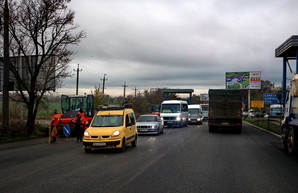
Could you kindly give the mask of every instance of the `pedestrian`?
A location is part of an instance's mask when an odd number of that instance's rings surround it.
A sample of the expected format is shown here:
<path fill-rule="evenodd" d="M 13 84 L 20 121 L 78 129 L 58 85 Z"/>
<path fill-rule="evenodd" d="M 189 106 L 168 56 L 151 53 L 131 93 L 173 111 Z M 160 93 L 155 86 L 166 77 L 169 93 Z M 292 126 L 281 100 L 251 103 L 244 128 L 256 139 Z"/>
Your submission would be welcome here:
<path fill-rule="evenodd" d="M 58 138 L 58 125 L 60 121 L 61 115 L 62 114 L 58 114 L 57 111 L 58 110 L 54 110 L 52 117 L 52 119 L 50 125 L 51 128 L 50 133 L 51 138 L 50 142 L 53 143 L 57 142 L 56 141 L 57 136 Z"/>
<path fill-rule="evenodd" d="M 83 112 L 80 111 L 73 120 L 73 121 L 75 125 L 75 129 L 77 138 L 77 142 L 82 142 L 82 140 L 85 129 L 86 120 Z"/>

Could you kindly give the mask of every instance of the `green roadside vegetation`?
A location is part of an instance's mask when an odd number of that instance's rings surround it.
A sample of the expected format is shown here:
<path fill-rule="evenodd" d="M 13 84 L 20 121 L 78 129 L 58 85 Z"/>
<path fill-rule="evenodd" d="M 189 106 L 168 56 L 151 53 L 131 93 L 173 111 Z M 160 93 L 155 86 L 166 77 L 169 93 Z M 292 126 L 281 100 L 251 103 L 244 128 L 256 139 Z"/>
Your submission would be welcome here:
<path fill-rule="evenodd" d="M 14 142 L 27 140 L 39 138 L 41 137 L 35 134 L 33 134 L 29 136 L 18 136 L 14 137 L 10 136 L 0 137 L 0 143 L 5 143 Z"/>
<path fill-rule="evenodd" d="M 59 114 L 61 111 L 60 102 L 60 98 L 54 98 L 46 103 L 42 103 L 39 108 L 36 119 L 35 129 L 31 135 L 27 135 L 25 128 L 26 121 L 26 117 L 27 109 L 23 106 L 22 108 L 22 103 L 11 102 L 10 105 L 10 130 L 5 133 L 0 133 L 0 143 L 6 143 L 20 141 L 33 139 L 43 137 L 47 137 L 48 135 L 48 131 L 49 127 L 48 123 L 50 122 L 54 109 L 57 109 Z M 2 117 L 2 112 L 0 112 L 0 117 Z M 0 127 L 2 127 L 1 123 L 0 122 Z M 3 105 L 1 104 L 0 104 L 1 107 Z"/>
<path fill-rule="evenodd" d="M 0 138 L 0 143 L 7 143 L 12 142 L 21 141 L 39 138 L 48 136 L 49 126 L 45 125 L 36 124 L 36 128 L 33 133 L 34 134 L 28 135 L 24 132 L 24 122 L 22 123 L 18 122 L 18 123 L 15 122 L 11 124 L 11 129 L 6 133 L 1 133 Z"/>
<path fill-rule="evenodd" d="M 280 123 L 273 120 L 272 120 L 265 118 L 247 118 L 243 119 L 243 121 L 251 124 L 274 133 L 280 135 Z"/>

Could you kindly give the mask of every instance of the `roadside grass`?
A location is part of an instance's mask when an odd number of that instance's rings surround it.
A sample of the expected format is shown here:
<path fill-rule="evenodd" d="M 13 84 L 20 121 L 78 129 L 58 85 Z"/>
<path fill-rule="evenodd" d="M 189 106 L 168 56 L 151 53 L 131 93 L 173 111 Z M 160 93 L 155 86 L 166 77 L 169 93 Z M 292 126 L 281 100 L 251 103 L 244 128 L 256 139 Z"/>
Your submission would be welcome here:
<path fill-rule="evenodd" d="M 50 120 L 52 116 L 53 111 L 56 109 L 59 112 L 57 113 L 62 113 L 61 110 L 61 106 L 60 101 L 53 101 L 45 104 L 41 104 L 39 107 L 37 114 L 37 119 L 46 119 Z"/>
<path fill-rule="evenodd" d="M 33 134 L 29 136 L 15 136 L 17 137 L 6 136 L 0 137 L 0 143 L 5 143 L 14 142 L 28 140 L 32 139 L 41 138 L 37 135 Z"/>
<path fill-rule="evenodd" d="M 33 139 L 48 136 L 49 127 L 49 123 L 52 117 L 53 112 L 56 108 L 58 111 L 58 113 L 62 113 L 61 110 L 61 105 L 60 98 L 56 98 L 47 101 L 41 104 L 38 109 L 36 117 L 35 128 L 32 135 L 28 135 L 25 128 L 27 110 L 24 104 L 11 101 L 10 104 L 10 123 L 9 130 L 5 132 L 0 132 L 0 143 L 5 143 L 14 142 Z M 2 117 L 2 113 L 0 110 L 0 118 Z M 0 120 L 0 128 L 2 128 L 2 124 Z M 2 109 L 2 104 L 0 101 L 0 106 Z"/>
<path fill-rule="evenodd" d="M 62 113 L 61 110 L 61 106 L 60 99 L 55 99 L 57 100 L 48 101 L 41 104 L 39 106 L 36 117 L 37 121 L 39 119 L 46 120 L 50 120 L 52 116 L 52 114 L 55 109 L 58 110 L 58 113 Z M 26 119 L 27 114 L 27 110 L 26 106 L 22 103 L 19 103 L 11 101 L 9 105 L 10 117 L 14 118 L 12 119 L 22 120 Z M 0 117 L 2 117 L 2 111 L 0 111 Z M 2 104 L 0 101 L 0 106 L 2 109 Z"/>
<path fill-rule="evenodd" d="M 269 122 L 267 118 L 246 118 L 242 120 L 251 124 L 259 127 L 265 130 L 267 130 L 279 135 L 281 134 L 280 131 L 280 123 L 276 122 L 273 122 L 275 121 L 269 119 Z"/>
<path fill-rule="evenodd" d="M 10 104 L 10 123 L 9 130 L 5 132 L 0 132 L 0 143 L 4 143 L 20 141 L 48 136 L 48 132 L 49 126 L 50 125 L 42 123 L 45 121 L 39 121 L 41 120 L 45 120 L 48 122 L 50 122 L 54 109 L 60 110 L 61 109 L 60 105 L 60 101 L 56 100 L 58 101 L 49 101 L 40 105 L 39 108 L 36 118 L 36 122 L 35 127 L 33 134 L 29 135 L 27 134 L 25 125 L 26 123 L 27 108 L 24 108 L 24 105 L 20 103 L 12 102 Z M 2 113 L 0 111 L 0 118 L 2 117 Z M 0 126 L 2 129 L 2 124 L 0 121 Z"/>
<path fill-rule="evenodd" d="M 10 125 L 10 130 L 4 133 L 5 132 L 1 132 L 0 135 L 0 143 L 4 143 L 20 141 L 27 140 L 44 137 L 48 136 L 49 127 L 46 125 L 35 124 L 35 129 L 31 135 L 27 135 L 25 129 L 25 122 L 11 122 Z"/>

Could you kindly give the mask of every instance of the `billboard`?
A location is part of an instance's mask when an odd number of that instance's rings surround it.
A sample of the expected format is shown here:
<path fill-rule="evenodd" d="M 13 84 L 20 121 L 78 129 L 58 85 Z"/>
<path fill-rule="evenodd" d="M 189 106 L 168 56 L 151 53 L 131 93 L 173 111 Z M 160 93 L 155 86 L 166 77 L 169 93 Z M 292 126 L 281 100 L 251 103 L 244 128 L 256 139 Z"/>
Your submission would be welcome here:
<path fill-rule="evenodd" d="M 225 75 L 226 81 L 226 89 L 261 89 L 261 72 L 257 71 L 253 71 L 255 72 L 226 72 L 226 77 Z"/>
<path fill-rule="evenodd" d="M 34 72 L 35 68 L 35 64 L 36 64 L 41 60 L 41 56 L 31 56 L 23 57 L 25 56 L 20 56 L 18 57 L 10 57 L 10 61 L 16 70 L 17 69 L 21 79 L 22 79 L 22 82 L 29 85 L 31 80 L 31 77 L 29 71 Z M 55 71 L 51 72 L 52 69 L 55 69 L 54 62 L 54 57 L 53 56 L 45 65 L 44 63 L 42 67 L 40 70 L 36 83 L 36 88 L 41 90 L 41 89 L 45 88 L 45 90 L 55 90 L 56 84 L 55 75 Z M 10 72 L 9 79 L 9 90 L 12 91 L 17 91 L 20 89 L 18 89 L 16 84 L 16 80 L 12 72 Z M 4 90 L 3 89 L 3 64 L 0 60 L 0 91 Z"/>
<path fill-rule="evenodd" d="M 200 101 L 209 101 L 209 95 L 205 93 L 201 94 L 200 95 Z"/>

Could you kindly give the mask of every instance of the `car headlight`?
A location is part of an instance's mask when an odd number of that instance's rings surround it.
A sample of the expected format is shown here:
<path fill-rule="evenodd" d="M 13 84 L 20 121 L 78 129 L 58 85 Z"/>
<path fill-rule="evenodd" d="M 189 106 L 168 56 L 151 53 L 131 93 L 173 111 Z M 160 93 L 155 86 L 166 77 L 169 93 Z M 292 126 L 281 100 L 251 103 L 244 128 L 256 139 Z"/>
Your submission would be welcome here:
<path fill-rule="evenodd" d="M 86 138 L 90 138 L 91 137 L 88 131 L 85 131 L 84 134 L 85 139 Z"/>
<path fill-rule="evenodd" d="M 156 127 L 158 126 L 154 125 L 150 127 L 153 129 L 158 128 Z"/>
<path fill-rule="evenodd" d="M 176 120 L 179 121 L 181 120 L 181 117 L 177 117 Z"/>
<path fill-rule="evenodd" d="M 118 130 L 116 131 L 114 131 L 111 136 L 112 137 L 119 137 L 120 135 L 120 131 Z"/>

